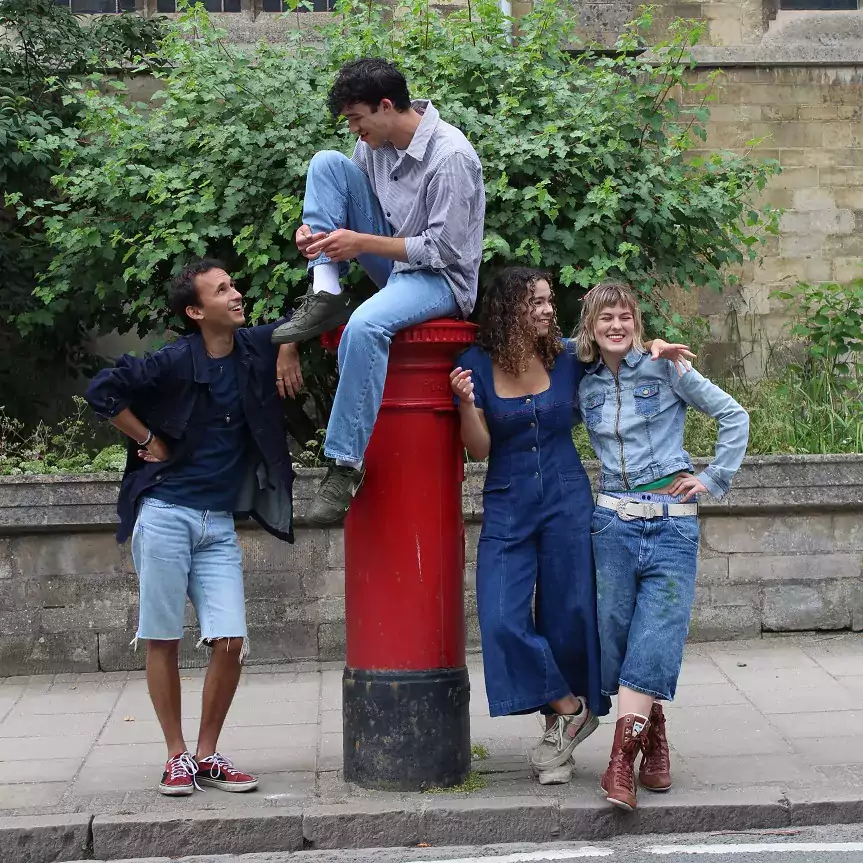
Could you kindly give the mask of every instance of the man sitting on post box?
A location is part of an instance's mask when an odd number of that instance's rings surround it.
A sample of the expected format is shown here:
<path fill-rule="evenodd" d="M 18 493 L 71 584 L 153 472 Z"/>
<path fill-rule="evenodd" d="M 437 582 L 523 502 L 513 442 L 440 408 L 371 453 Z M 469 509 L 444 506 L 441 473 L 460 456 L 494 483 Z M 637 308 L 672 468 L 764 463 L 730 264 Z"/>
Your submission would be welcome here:
<path fill-rule="evenodd" d="M 295 395 L 302 385 L 298 357 L 292 348 L 274 349 L 270 340 L 275 324 L 245 328 L 242 297 L 220 262 L 203 260 L 185 268 L 170 288 L 170 307 L 192 333 L 141 359 L 127 355 L 95 377 L 85 395 L 91 406 L 129 438 L 127 461 L 118 501 L 118 542 L 132 537 L 132 555 L 139 581 L 140 607 L 136 639 L 145 639 L 148 690 L 166 741 L 169 756 L 158 789 L 166 796 L 188 796 L 201 784 L 234 793 L 256 788 L 258 779 L 239 770 L 217 750 L 217 742 L 239 681 L 242 661 L 248 650 L 241 551 L 234 525 L 234 515 L 250 514 L 275 536 L 292 543 L 292 471 L 283 410 L 278 396 Z M 178 662 L 187 593 L 197 613 L 202 639 L 212 651 L 204 684 L 196 757 L 187 751 L 181 723 L 181 691 Z"/>
<path fill-rule="evenodd" d="M 476 300 L 485 211 L 485 195 L 481 165 L 476 152 L 462 132 L 442 120 L 430 101 L 411 101 L 405 77 L 395 66 L 381 59 L 360 59 L 342 67 L 328 97 L 331 112 L 347 118 L 351 132 L 360 136 L 351 159 L 338 152 L 318 152 L 309 164 L 302 225 L 296 233 L 296 245 L 309 261 L 313 283 L 289 322 L 276 330 L 272 340 L 278 344 L 303 342 L 347 323 L 338 351 L 340 378 L 326 435 L 325 453 L 333 462 L 306 515 L 313 524 L 326 525 L 341 522 L 364 479 L 363 457 L 382 401 L 390 342 L 397 331 L 438 317 L 469 316 Z M 341 283 L 352 259 L 356 259 L 380 290 L 358 306 Z"/>

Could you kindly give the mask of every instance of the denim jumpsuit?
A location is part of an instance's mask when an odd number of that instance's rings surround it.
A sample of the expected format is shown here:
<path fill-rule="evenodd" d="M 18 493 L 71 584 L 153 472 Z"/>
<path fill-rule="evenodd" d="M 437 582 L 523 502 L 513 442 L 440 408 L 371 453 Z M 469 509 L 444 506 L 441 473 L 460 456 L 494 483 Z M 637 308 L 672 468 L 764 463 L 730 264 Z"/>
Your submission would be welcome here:
<path fill-rule="evenodd" d="M 550 387 L 537 395 L 502 398 L 495 393 L 491 358 L 477 346 L 461 355 L 457 364 L 472 371 L 476 406 L 483 410 L 492 441 L 483 498 L 484 513 L 477 558 L 477 600 L 490 716 L 542 711 L 548 713 L 547 703 L 571 694 L 584 696 L 595 715 L 608 714 L 611 701 L 601 693 L 599 640 L 596 613 L 596 597 L 590 529 L 593 506 L 590 484 L 572 440 L 578 385 L 585 371 L 569 344 L 549 372 Z"/>

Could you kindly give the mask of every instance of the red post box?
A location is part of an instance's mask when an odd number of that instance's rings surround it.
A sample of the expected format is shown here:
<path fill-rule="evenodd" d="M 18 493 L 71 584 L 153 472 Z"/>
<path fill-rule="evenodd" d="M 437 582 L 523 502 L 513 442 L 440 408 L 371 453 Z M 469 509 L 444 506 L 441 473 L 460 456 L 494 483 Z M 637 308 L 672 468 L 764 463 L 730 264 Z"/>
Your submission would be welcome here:
<path fill-rule="evenodd" d="M 465 661 L 464 575 L 464 530 L 462 512 L 463 453 L 449 379 L 455 355 L 474 341 L 475 326 L 450 319 L 432 321 L 398 332 L 392 343 L 382 406 L 366 454 L 366 479 L 347 516 L 345 530 L 347 660 L 343 678 L 344 778 L 367 788 L 408 791 L 456 785 L 465 779 L 470 769 L 469 682 Z"/>

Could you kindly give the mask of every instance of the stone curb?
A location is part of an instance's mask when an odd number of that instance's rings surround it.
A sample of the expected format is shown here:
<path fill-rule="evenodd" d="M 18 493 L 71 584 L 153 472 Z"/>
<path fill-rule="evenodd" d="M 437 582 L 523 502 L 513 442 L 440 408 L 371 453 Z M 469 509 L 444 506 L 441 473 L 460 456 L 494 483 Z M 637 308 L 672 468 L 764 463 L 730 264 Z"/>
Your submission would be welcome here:
<path fill-rule="evenodd" d="M 93 816 L 86 812 L 44 816 L 0 818 L 0 860 L 4 863 L 55 863 L 61 861 L 86 859 L 90 852 L 90 829 Z"/>
<path fill-rule="evenodd" d="M 295 808 L 275 808 L 229 813 L 222 810 L 179 814 L 160 812 L 131 815 L 74 814 L 0 819 L 0 859 L 5 863 L 54 863 L 94 858 L 102 861 L 212 854 L 244 854 L 321 849 L 429 846 L 458 846 L 525 842 L 594 841 L 629 835 L 755 830 L 863 822 L 863 789 L 819 793 L 796 791 L 792 800 L 782 788 L 764 788 L 685 793 L 678 797 L 642 794 L 638 811 L 628 814 L 612 809 L 599 798 L 584 797 L 557 799 L 530 797 L 456 799 L 449 797 L 393 802 L 366 801 Z"/>

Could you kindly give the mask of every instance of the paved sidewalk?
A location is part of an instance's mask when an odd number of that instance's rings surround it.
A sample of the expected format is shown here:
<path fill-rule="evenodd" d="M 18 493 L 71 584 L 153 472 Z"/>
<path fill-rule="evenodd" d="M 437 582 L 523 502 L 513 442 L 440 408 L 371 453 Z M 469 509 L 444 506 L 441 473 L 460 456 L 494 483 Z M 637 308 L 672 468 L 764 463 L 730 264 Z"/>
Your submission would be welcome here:
<path fill-rule="evenodd" d="M 261 774 L 261 789 L 249 795 L 230 795 L 211 790 L 183 799 L 166 799 L 155 791 L 166 754 L 141 673 L 86 674 L 4 679 L 0 689 L 0 827 L 16 824 L 1 817 L 81 814 L 68 823 L 81 824 L 93 816 L 123 816 L 138 826 L 127 838 L 148 842 L 146 824 L 193 817 L 236 819 L 300 811 L 330 812 L 354 838 L 337 840 L 357 844 L 411 844 L 376 832 L 356 834 L 358 823 L 371 812 L 415 813 L 448 806 L 464 811 L 527 811 L 525 825 L 536 814 L 573 806 L 598 815 L 607 833 L 637 832 L 637 821 L 611 820 L 605 803 L 596 794 L 597 780 L 606 765 L 614 726 L 610 716 L 579 750 L 576 776 L 568 786 L 540 787 L 528 774 L 526 756 L 541 731 L 536 717 L 489 718 L 479 656 L 469 659 L 472 689 L 472 742 L 486 746 L 490 757 L 474 763 L 486 786 L 467 795 L 368 793 L 341 780 L 341 666 L 336 664 L 248 667 L 219 747 L 243 769 Z M 699 645 L 689 647 L 676 701 L 668 710 L 675 788 L 666 796 L 641 795 L 644 820 L 650 811 L 689 812 L 712 801 L 739 804 L 748 812 L 766 804 L 769 816 L 739 826 L 765 826 L 788 822 L 792 805 L 806 805 L 809 824 L 863 819 L 863 634 L 827 635 Z M 198 722 L 203 672 L 183 671 L 184 712 L 190 750 Z M 300 838 L 313 847 L 333 847 L 339 830 L 315 828 L 304 814 Z M 277 850 L 250 841 L 224 850 Z M 702 818 L 688 828 L 675 821 L 675 829 L 711 829 Z M 566 826 L 541 827 L 563 836 Z M 37 822 L 63 825 L 63 816 Z M 161 853 L 176 853 L 170 840 Z"/>

